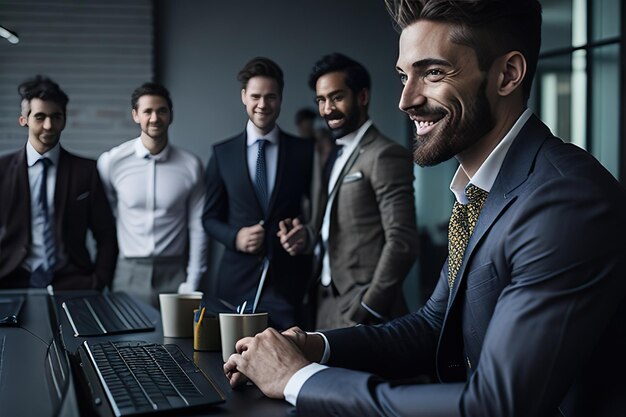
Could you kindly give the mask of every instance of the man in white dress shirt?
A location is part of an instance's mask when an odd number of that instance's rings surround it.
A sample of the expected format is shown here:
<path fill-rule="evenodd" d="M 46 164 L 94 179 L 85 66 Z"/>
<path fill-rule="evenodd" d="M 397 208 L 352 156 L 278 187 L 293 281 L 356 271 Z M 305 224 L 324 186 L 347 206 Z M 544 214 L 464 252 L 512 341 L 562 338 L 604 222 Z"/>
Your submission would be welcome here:
<path fill-rule="evenodd" d="M 202 228 L 201 217 L 205 199 L 202 164 L 196 156 L 169 144 L 168 129 L 173 119 L 171 98 L 167 89 L 157 83 L 145 83 L 134 91 L 131 98 L 133 119 L 141 127 L 141 135 L 102 154 L 98 160 L 98 168 L 116 218 L 120 253 L 112 290 L 126 292 L 158 306 L 158 294 L 164 292 L 188 293 L 197 290 L 206 268 L 207 239 Z"/>

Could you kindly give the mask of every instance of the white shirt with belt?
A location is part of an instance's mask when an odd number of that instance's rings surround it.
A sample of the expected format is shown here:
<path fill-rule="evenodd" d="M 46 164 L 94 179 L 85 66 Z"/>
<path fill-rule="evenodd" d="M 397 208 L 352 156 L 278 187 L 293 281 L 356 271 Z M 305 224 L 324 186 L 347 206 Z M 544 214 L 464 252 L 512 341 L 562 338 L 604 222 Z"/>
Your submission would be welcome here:
<path fill-rule="evenodd" d="M 187 277 L 184 287 L 187 291 L 197 289 L 201 278 L 207 268 L 207 238 L 204 232 L 201 219 L 205 200 L 205 191 L 203 177 L 203 168 L 199 158 L 189 152 L 174 147 L 169 144 L 157 155 L 151 155 L 142 142 L 140 137 L 120 145 L 102 154 L 98 160 L 98 169 L 113 211 L 116 217 L 118 242 L 121 255 L 126 258 L 143 257 L 174 257 L 184 255 L 188 245 L 189 253 L 187 269 Z"/>

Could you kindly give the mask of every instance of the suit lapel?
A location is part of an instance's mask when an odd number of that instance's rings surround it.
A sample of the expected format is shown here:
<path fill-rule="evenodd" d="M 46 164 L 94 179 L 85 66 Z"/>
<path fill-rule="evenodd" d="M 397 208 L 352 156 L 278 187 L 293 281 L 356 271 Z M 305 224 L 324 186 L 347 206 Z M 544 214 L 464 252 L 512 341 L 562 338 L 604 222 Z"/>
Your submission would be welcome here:
<path fill-rule="evenodd" d="M 475 229 L 470 238 L 465 252 L 463 261 L 452 289 L 448 305 L 448 310 L 452 306 L 461 283 L 464 278 L 466 268 L 477 246 L 491 227 L 500 216 L 517 198 L 523 187 L 520 187 L 527 179 L 531 171 L 538 152 L 547 137 L 551 135 L 549 129 L 537 118 L 533 115 L 518 134 L 506 155 L 501 168 L 481 211 Z"/>
<path fill-rule="evenodd" d="M 248 164 L 248 155 L 247 134 L 245 130 L 235 142 L 235 146 L 238 148 L 235 151 L 238 157 L 233 158 L 233 164 L 238 164 L 238 166 L 234 166 L 233 168 L 236 175 L 243 175 L 244 181 L 247 185 L 248 190 L 244 190 L 246 194 L 252 196 L 252 199 L 256 204 L 259 213 L 263 213 L 261 205 L 256 192 L 256 187 L 250 175 Z"/>
<path fill-rule="evenodd" d="M 28 175 L 28 171 L 26 155 L 26 147 L 18 154 L 14 160 L 14 179 L 12 183 L 10 196 L 13 196 L 13 201 L 15 201 L 14 211 L 8 210 L 7 213 L 11 217 L 10 221 L 15 221 L 19 224 L 28 224 L 28 242 L 30 242 L 32 234 L 31 215 L 31 196 Z M 25 196 L 22 198 L 19 196 Z"/>
<path fill-rule="evenodd" d="M 55 217 L 55 224 L 57 237 L 57 241 L 62 241 L 62 234 L 64 218 L 72 173 L 71 158 L 67 151 L 62 148 L 60 150 L 59 159 L 56 176 L 54 197 Z"/>
<path fill-rule="evenodd" d="M 372 124 L 365 133 L 363 137 L 350 156 L 343 168 L 332 190 L 329 194 L 329 200 L 331 195 L 337 192 L 340 187 L 342 183 L 344 178 L 347 174 L 352 168 L 359 157 L 365 150 L 368 145 L 372 143 L 377 136 L 378 132 L 376 128 Z"/>
<path fill-rule="evenodd" d="M 289 140 L 284 137 L 283 133 L 279 129 L 278 151 L 276 173 L 274 185 L 272 191 L 268 205 L 266 216 L 266 218 L 269 218 L 269 213 L 271 213 L 277 197 L 278 191 L 280 188 L 284 177 L 283 173 L 286 169 L 285 167 L 288 162 L 287 154 L 289 154 L 288 149 L 289 144 Z"/>

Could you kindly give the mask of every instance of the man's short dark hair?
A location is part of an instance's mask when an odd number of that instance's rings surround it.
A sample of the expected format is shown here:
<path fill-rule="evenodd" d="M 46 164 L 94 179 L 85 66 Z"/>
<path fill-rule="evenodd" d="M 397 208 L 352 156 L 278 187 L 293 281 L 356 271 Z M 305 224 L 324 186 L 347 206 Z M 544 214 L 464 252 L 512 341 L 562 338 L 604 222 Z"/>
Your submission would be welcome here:
<path fill-rule="evenodd" d="M 168 104 L 169 110 L 172 111 L 173 106 L 169 91 L 165 87 L 160 84 L 152 82 L 148 82 L 143 84 L 139 87 L 134 90 L 131 96 L 131 105 L 133 109 L 137 110 L 138 106 L 138 101 L 141 96 L 148 95 L 159 96 L 165 99 Z"/>
<path fill-rule="evenodd" d="M 317 80 L 322 76 L 328 73 L 335 72 L 342 72 L 346 75 L 345 80 L 346 84 L 355 95 L 364 89 L 371 90 L 371 78 L 366 68 L 361 64 L 345 55 L 336 52 L 324 56 L 314 64 L 313 68 L 310 74 L 308 84 L 311 89 L 315 92 Z"/>
<path fill-rule="evenodd" d="M 541 40 L 541 6 L 538 0 L 468 0 L 464 1 L 442 0 L 385 0 L 387 8 L 400 30 L 419 20 L 426 20 L 452 24 L 458 26 L 451 37 L 453 42 L 470 47 L 475 51 L 480 69 L 487 72 L 496 58 L 512 51 L 518 51 L 524 55 L 527 63 L 527 72 L 522 85 L 525 100 L 530 96 L 533 79 L 536 71 Z"/>
<path fill-rule="evenodd" d="M 69 98 L 60 88 L 58 84 L 46 76 L 38 75 L 25 81 L 18 86 L 18 92 L 23 103 L 28 102 L 35 98 L 45 101 L 51 101 L 60 106 L 65 114 Z"/>
<path fill-rule="evenodd" d="M 236 79 L 241 83 L 243 89 L 246 89 L 249 80 L 254 77 L 259 76 L 267 77 L 276 80 L 279 86 L 279 91 L 282 96 L 284 85 L 283 71 L 276 63 L 268 58 L 262 57 L 256 57 L 249 61 L 239 72 Z"/>
<path fill-rule="evenodd" d="M 295 115 L 295 124 L 297 125 L 301 123 L 302 121 L 307 120 L 314 120 L 317 118 L 317 114 L 312 110 L 308 108 L 303 108 L 299 110 L 298 110 Z"/>

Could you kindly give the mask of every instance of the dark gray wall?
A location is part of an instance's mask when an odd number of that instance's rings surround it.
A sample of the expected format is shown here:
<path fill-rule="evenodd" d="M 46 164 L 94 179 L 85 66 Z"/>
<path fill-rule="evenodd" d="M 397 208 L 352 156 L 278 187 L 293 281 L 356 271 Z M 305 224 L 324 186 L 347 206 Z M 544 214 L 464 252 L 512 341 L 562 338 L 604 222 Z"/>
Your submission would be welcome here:
<path fill-rule="evenodd" d="M 314 1 L 268 0 L 207 1 L 197 0 L 167 1 L 156 1 L 157 19 L 156 46 L 158 77 L 171 91 L 174 102 L 175 120 L 170 129 L 172 142 L 199 154 L 204 161 L 208 160 L 211 144 L 243 130 L 247 118 L 240 97 L 240 86 L 235 76 L 247 61 L 256 56 L 266 56 L 276 61 L 285 72 L 285 87 L 282 112 L 278 122 L 283 129 L 295 133 L 293 119 L 296 111 L 303 106 L 314 107 L 313 93 L 307 86 L 308 73 L 313 63 L 324 54 L 336 51 L 344 53 L 363 63 L 371 73 L 373 84 L 370 113 L 374 121 L 384 132 L 402 143 L 406 142 L 406 119 L 397 108 L 401 87 L 395 69 L 398 38 L 382 1 L 370 0 L 326 0 Z"/>

